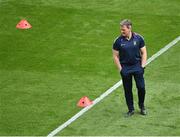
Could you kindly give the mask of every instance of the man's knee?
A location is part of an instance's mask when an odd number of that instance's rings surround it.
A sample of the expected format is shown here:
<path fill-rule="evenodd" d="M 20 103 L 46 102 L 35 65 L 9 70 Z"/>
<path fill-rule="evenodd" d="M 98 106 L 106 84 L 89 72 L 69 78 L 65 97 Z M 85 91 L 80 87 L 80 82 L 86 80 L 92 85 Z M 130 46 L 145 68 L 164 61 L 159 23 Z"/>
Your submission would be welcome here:
<path fill-rule="evenodd" d="M 146 91 L 144 86 L 139 86 L 141 87 L 137 87 L 138 91 L 138 92 L 145 93 Z"/>
<path fill-rule="evenodd" d="M 145 84 L 144 79 L 140 79 L 142 80 L 136 81 L 136 86 L 138 90 L 143 91 L 145 90 Z"/>

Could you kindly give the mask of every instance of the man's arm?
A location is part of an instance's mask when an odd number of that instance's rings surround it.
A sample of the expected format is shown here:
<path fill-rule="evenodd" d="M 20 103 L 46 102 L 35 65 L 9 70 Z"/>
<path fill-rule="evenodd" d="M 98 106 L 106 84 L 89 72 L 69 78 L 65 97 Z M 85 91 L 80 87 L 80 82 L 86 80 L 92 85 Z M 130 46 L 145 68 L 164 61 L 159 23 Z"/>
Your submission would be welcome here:
<path fill-rule="evenodd" d="M 114 62 L 116 65 L 119 71 L 121 71 L 122 68 L 120 63 L 119 60 L 119 51 L 113 50 L 112 49 L 113 53 L 113 58 Z"/>
<path fill-rule="evenodd" d="M 147 58 L 147 51 L 145 46 L 141 48 L 140 47 L 141 55 L 141 66 L 144 68 L 146 64 Z"/>

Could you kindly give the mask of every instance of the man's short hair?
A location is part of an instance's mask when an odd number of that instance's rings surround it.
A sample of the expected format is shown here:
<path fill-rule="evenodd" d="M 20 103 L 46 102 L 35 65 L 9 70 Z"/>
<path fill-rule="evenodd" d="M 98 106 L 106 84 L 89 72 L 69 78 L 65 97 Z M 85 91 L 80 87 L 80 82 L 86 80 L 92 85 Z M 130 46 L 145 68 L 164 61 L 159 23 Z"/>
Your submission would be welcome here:
<path fill-rule="evenodd" d="M 132 23 L 131 20 L 127 19 L 125 19 L 121 21 L 120 24 L 121 26 L 125 26 L 124 25 L 128 27 L 126 28 L 131 28 L 132 27 Z"/>

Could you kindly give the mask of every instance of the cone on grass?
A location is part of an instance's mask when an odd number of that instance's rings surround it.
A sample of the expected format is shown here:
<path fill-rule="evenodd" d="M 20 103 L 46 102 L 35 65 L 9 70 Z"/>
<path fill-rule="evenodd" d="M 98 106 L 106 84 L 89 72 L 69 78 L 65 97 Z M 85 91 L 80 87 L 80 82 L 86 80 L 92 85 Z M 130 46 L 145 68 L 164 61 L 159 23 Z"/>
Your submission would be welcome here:
<path fill-rule="evenodd" d="M 80 107 L 85 107 L 91 105 L 93 102 L 86 96 L 83 97 L 78 101 L 77 106 Z"/>
<path fill-rule="evenodd" d="M 31 24 L 26 20 L 24 19 L 20 21 L 16 26 L 17 29 L 28 29 L 32 28 Z"/>

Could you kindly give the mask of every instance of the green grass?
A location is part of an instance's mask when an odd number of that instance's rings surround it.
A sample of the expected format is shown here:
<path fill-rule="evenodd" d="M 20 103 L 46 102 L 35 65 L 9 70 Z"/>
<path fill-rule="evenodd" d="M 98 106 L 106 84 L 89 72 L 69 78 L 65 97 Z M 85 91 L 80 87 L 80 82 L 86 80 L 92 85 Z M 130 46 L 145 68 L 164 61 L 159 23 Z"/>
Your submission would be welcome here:
<path fill-rule="evenodd" d="M 179 35 L 180 23 L 180 0 L 151 0 L 147 1 L 139 0 L 123 0 L 119 1 L 115 0 L 110 1 L 106 0 L 87 0 L 89 1 L 77 0 L 0 0 L 0 135 L 46 135 L 52 130 L 67 120 L 81 109 L 75 106 L 80 97 L 86 95 L 93 99 L 97 97 L 119 80 L 119 75 L 113 63 L 111 50 L 113 41 L 119 34 L 119 20 L 126 18 L 130 18 L 133 22 L 135 31 L 142 34 L 145 38 L 149 57 L 169 42 Z M 61 133 L 65 135 L 129 135 L 133 133 L 127 131 L 126 126 L 135 127 L 132 125 L 121 124 L 120 120 L 131 123 L 132 119 L 134 123 L 140 121 L 144 122 L 140 128 L 134 129 L 134 133 L 139 135 L 149 135 L 151 130 L 155 129 L 158 123 L 166 121 L 167 117 L 158 113 L 159 109 L 163 112 L 165 111 L 154 104 L 156 103 L 147 102 L 150 113 L 148 117 L 154 119 L 155 123 L 151 120 L 151 127 L 145 120 L 138 116 L 131 119 L 127 120 L 122 117 L 122 113 L 126 111 L 126 107 L 124 103 L 124 99 L 119 90 L 98 105 L 71 126 L 66 129 Z M 171 85 L 171 75 L 165 71 L 169 69 L 178 70 L 179 64 L 169 65 L 171 63 L 163 63 L 161 58 L 162 62 L 151 64 L 146 73 L 148 96 L 156 99 L 152 101 L 164 101 L 160 104 L 168 104 L 172 96 L 168 96 L 166 101 L 164 95 L 155 98 L 159 94 L 170 87 L 179 91 L 178 83 Z M 14 27 L 23 18 L 27 19 L 33 27 L 31 30 L 18 30 Z M 160 125 L 158 130 L 154 132 L 154 135 L 165 135 L 168 130 Z M 102 126 L 99 124 L 104 122 L 94 121 L 94 111 L 101 111 L 98 118 L 105 122 Z M 84 126 L 78 124 L 92 121 L 96 124 Z M 167 52 L 170 57 L 174 56 L 178 59 L 178 52 L 174 51 L 170 56 Z M 176 120 L 178 111 L 174 111 L 172 121 Z M 173 78 L 177 77 L 176 82 L 180 79 L 178 75 L 173 72 Z M 115 101 L 116 110 L 108 100 Z M 178 129 L 175 133 L 168 132 L 168 135 L 178 135 Z M 124 127 L 117 131 L 115 126 Z M 179 104 L 177 98 L 173 104 Z M 178 95 L 173 93 L 168 90 L 169 94 Z M 147 128 L 149 132 L 141 131 Z M 162 90 L 157 93 L 152 91 L 158 90 Z M 157 81 L 153 82 L 153 75 Z M 108 123 L 111 128 L 106 129 Z M 178 127 L 179 122 L 173 125 Z M 95 130 L 94 126 L 99 125 Z M 162 75 L 157 77 L 157 73 Z M 164 85 L 165 81 L 170 81 Z M 146 101 L 151 101 L 148 97 Z M 112 117 L 112 113 L 117 115 Z M 93 131 L 87 130 L 93 128 Z M 162 67 L 163 64 L 168 66 Z M 106 131 L 102 130 L 103 126 Z M 119 120 L 112 122 L 118 118 Z M 154 88 L 151 88 L 153 84 Z M 108 102 L 104 105 L 102 104 Z"/>
<path fill-rule="evenodd" d="M 180 43 L 174 47 L 154 61 L 146 68 L 145 73 L 147 91 L 146 98 L 146 103 L 148 112 L 148 116 L 140 116 L 139 112 L 137 100 L 137 94 L 134 82 L 134 90 L 135 104 L 136 108 L 135 115 L 130 118 L 124 117 L 125 113 L 128 110 L 124 107 L 126 106 L 124 98 L 123 90 L 122 86 L 101 102 L 64 130 L 58 135 L 87 135 L 104 135 L 108 136 L 131 135 L 141 136 L 139 135 L 154 136 L 176 136 L 180 135 L 180 130 L 179 132 L 180 125 L 180 121 L 179 117 L 180 111 L 179 107 L 180 99 L 180 87 L 179 83 L 180 75 L 179 57 L 178 53 L 180 52 Z"/>

